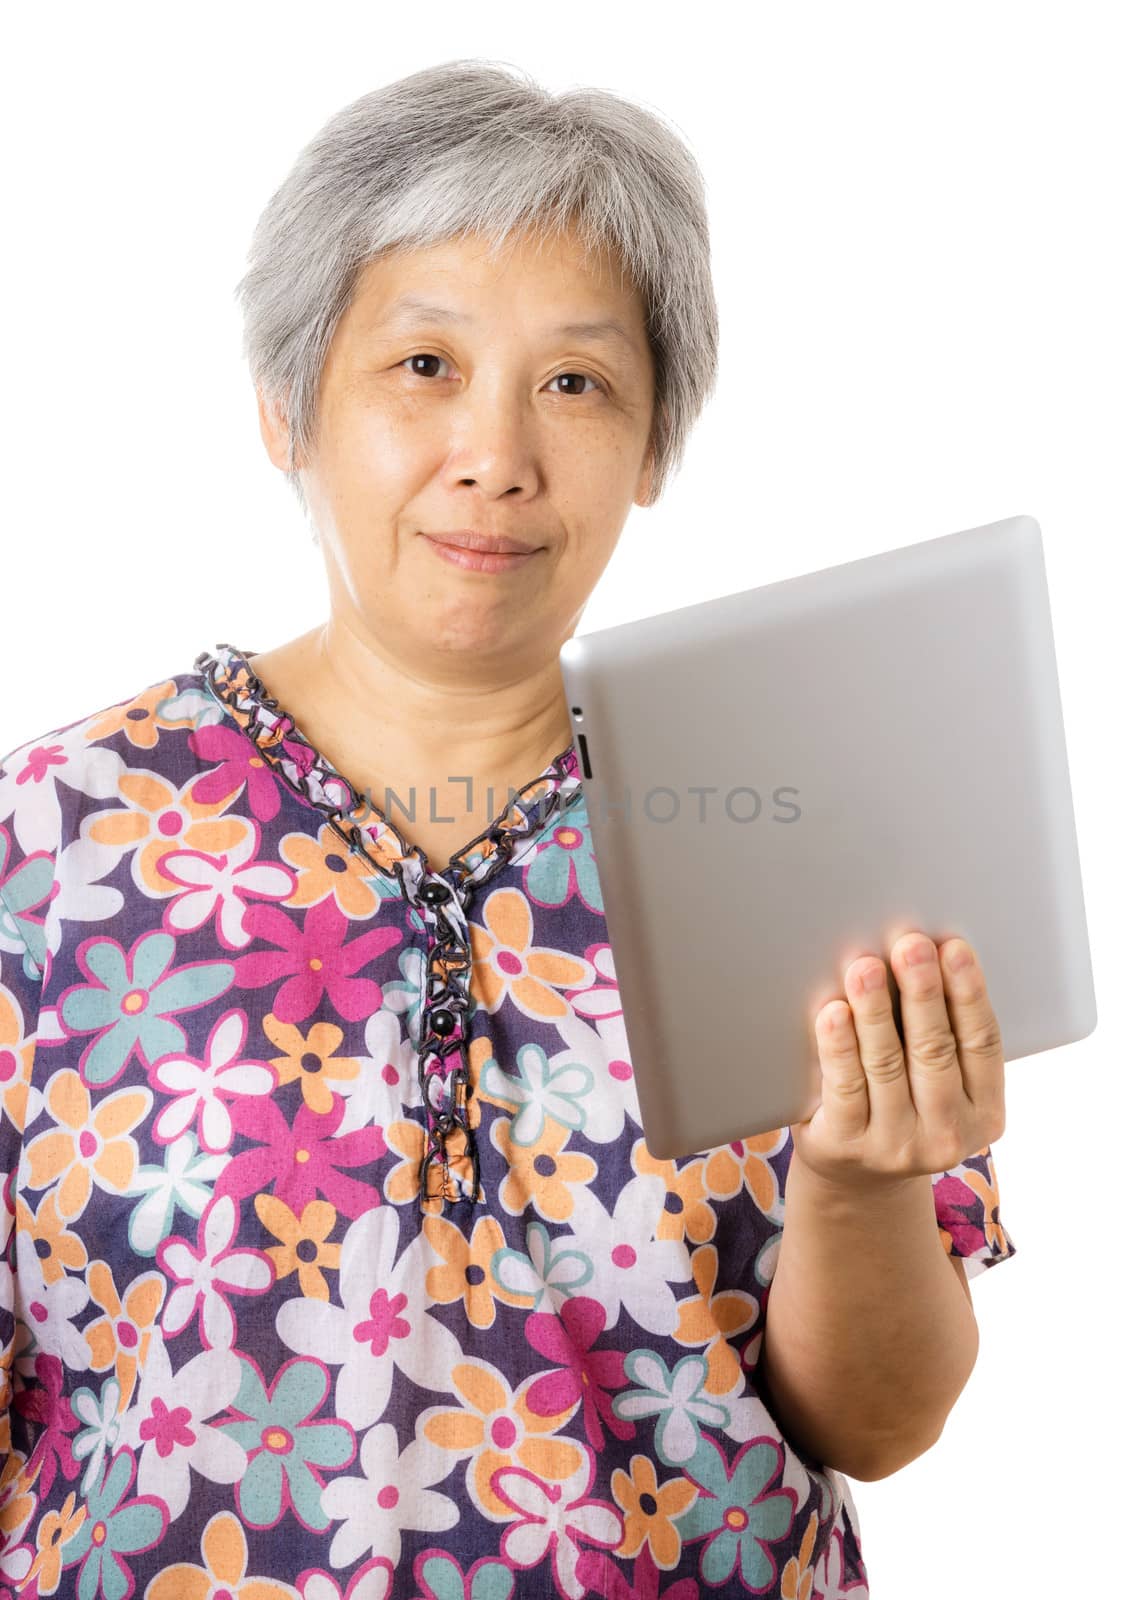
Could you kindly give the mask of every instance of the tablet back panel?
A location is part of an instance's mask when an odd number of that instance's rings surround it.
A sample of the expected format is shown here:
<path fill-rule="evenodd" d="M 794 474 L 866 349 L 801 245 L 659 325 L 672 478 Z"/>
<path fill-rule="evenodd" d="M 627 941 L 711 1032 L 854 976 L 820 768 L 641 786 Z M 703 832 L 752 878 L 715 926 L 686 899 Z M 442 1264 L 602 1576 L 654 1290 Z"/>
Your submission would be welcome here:
<path fill-rule="evenodd" d="M 658 1158 L 687 1154 L 808 1117 L 819 1103 L 821 1079 L 812 1018 L 824 1003 L 841 996 L 844 968 L 860 954 L 888 955 L 894 940 L 913 929 L 970 940 L 982 962 L 1008 1060 L 1083 1039 L 1097 1021 L 1040 526 L 1021 516 L 571 639 L 559 652 L 647 1144 Z"/>

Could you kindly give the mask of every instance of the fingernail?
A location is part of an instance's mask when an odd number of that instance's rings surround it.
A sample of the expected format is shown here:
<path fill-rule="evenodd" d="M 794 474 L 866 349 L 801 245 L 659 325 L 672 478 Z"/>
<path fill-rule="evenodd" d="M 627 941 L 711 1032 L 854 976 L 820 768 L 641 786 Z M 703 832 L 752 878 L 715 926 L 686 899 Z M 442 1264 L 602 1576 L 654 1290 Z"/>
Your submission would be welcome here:
<path fill-rule="evenodd" d="M 972 953 L 967 944 L 961 943 L 952 947 L 947 958 L 947 966 L 950 971 L 957 972 L 972 964 Z"/>

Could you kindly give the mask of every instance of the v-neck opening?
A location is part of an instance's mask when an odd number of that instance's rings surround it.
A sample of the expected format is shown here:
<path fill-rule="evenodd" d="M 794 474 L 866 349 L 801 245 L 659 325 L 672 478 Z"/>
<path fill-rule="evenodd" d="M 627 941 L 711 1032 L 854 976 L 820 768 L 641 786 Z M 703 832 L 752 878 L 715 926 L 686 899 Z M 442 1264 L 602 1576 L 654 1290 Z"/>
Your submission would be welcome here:
<path fill-rule="evenodd" d="M 288 709 L 271 695 L 253 668 L 256 653 L 218 642 L 214 651 L 201 651 L 194 664 L 214 699 L 256 747 L 258 756 L 286 789 L 317 811 L 405 897 L 411 900 L 423 881 L 442 879 L 455 891 L 469 891 L 504 865 L 522 839 L 534 839 L 557 815 L 583 798 L 573 742 L 521 788 L 480 834 L 474 836 L 434 871 L 422 846 L 411 842 L 401 829 L 342 773 L 305 733 Z"/>

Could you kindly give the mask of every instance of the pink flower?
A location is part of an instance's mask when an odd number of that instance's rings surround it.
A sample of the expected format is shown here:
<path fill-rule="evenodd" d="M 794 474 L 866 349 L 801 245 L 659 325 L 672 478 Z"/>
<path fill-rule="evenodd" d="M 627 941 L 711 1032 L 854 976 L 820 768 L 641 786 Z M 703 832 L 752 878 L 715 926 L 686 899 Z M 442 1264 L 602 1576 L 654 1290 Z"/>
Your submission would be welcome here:
<path fill-rule="evenodd" d="M 220 724 L 199 727 L 190 736 L 188 742 L 191 751 L 207 760 L 221 763 L 214 770 L 202 776 L 189 790 L 189 798 L 196 803 L 208 805 L 223 801 L 237 791 L 242 783 L 247 783 L 250 809 L 259 822 L 271 821 L 277 814 L 280 806 L 280 785 L 276 774 L 245 733 Z"/>
<path fill-rule="evenodd" d="M 348 942 L 345 938 L 348 922 L 331 895 L 323 900 L 307 910 L 300 930 L 283 909 L 267 904 L 251 905 L 246 912 L 242 926 L 250 933 L 279 947 L 273 951 L 262 951 L 240 957 L 234 963 L 237 985 L 255 988 L 286 978 L 273 999 L 272 1013 L 282 1022 L 293 1023 L 306 1019 L 316 1010 L 325 993 L 341 1017 L 354 1022 L 370 1016 L 382 1006 L 382 989 L 374 980 L 354 976 L 361 967 L 402 940 L 402 930 L 391 927 L 379 927 Z"/>
<path fill-rule="evenodd" d="M 317 1115 L 305 1104 L 298 1109 L 293 1126 L 288 1124 L 272 1097 L 243 1097 L 230 1108 L 234 1127 L 258 1145 L 231 1158 L 218 1179 L 215 1194 L 229 1194 L 236 1200 L 270 1189 L 300 1217 L 309 1201 L 322 1194 L 343 1215 L 354 1219 L 382 1202 L 378 1183 L 367 1183 L 347 1176 L 338 1169 L 365 1166 L 388 1152 L 382 1128 L 371 1125 L 349 1133 L 336 1134 L 346 1108 L 344 1098 L 334 1094 L 332 1111 Z"/>
<path fill-rule="evenodd" d="M 142 1440 L 153 1440 L 158 1454 L 163 1459 L 171 1454 L 176 1445 L 187 1446 L 194 1443 L 196 1435 L 187 1425 L 191 1417 L 189 1407 L 179 1406 L 170 1411 L 159 1397 L 155 1396 L 152 1401 L 151 1415 L 141 1422 L 138 1433 Z"/>
<path fill-rule="evenodd" d="M 526 1397 L 529 1408 L 539 1416 L 557 1415 L 582 1397 L 583 1404 L 586 1435 L 592 1446 L 601 1452 L 605 1443 L 600 1416 L 617 1438 L 628 1439 L 634 1436 L 634 1424 L 615 1417 L 608 1391 L 626 1384 L 623 1351 L 591 1351 L 591 1347 L 604 1326 L 606 1313 L 600 1302 L 584 1296 L 565 1299 L 559 1314 L 531 1313 L 525 1323 L 526 1337 L 534 1349 L 551 1360 L 562 1364 L 558 1371 L 541 1376 L 531 1386 Z"/>
<path fill-rule="evenodd" d="M 35 1382 L 15 1395 L 14 1405 L 17 1412 L 42 1428 L 32 1453 L 29 1466 L 39 1462 L 39 1489 L 45 1496 L 50 1493 L 58 1466 L 67 1480 L 75 1479 L 80 1469 L 73 1456 L 69 1437 L 79 1425 L 67 1398 L 63 1395 L 63 1365 L 58 1355 L 41 1353 L 34 1358 Z"/>
<path fill-rule="evenodd" d="M 607 1555 L 592 1550 L 581 1553 L 576 1570 L 576 1578 L 586 1586 L 588 1592 L 599 1593 L 606 1600 L 697 1600 L 701 1592 L 696 1580 L 688 1577 L 679 1580 L 659 1594 L 659 1572 L 647 1541 L 636 1561 L 632 1577 L 629 1583 Z"/>

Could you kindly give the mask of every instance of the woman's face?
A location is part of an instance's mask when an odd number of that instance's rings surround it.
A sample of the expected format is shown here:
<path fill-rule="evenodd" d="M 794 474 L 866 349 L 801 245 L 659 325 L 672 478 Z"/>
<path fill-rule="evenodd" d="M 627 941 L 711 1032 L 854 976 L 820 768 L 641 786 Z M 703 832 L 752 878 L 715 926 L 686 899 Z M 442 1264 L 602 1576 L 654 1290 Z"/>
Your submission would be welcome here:
<path fill-rule="evenodd" d="M 632 503 L 647 503 L 651 463 L 647 455 L 655 375 L 639 296 L 608 257 L 586 264 L 573 236 L 555 241 L 518 235 L 492 264 L 482 240 L 457 241 L 367 264 L 331 343 L 320 382 L 317 444 L 300 475 L 328 568 L 333 614 L 353 630 L 420 661 L 422 649 L 500 657 L 524 671 L 553 654 L 572 631 L 613 550 Z M 513 539 L 532 552 L 499 571 L 470 570 L 444 557 L 425 535 L 462 530 Z M 287 436 L 260 400 L 261 428 L 274 463 L 287 469 Z M 409 293 L 451 313 L 394 308 Z M 591 334 L 561 325 L 610 321 L 625 330 Z"/>

